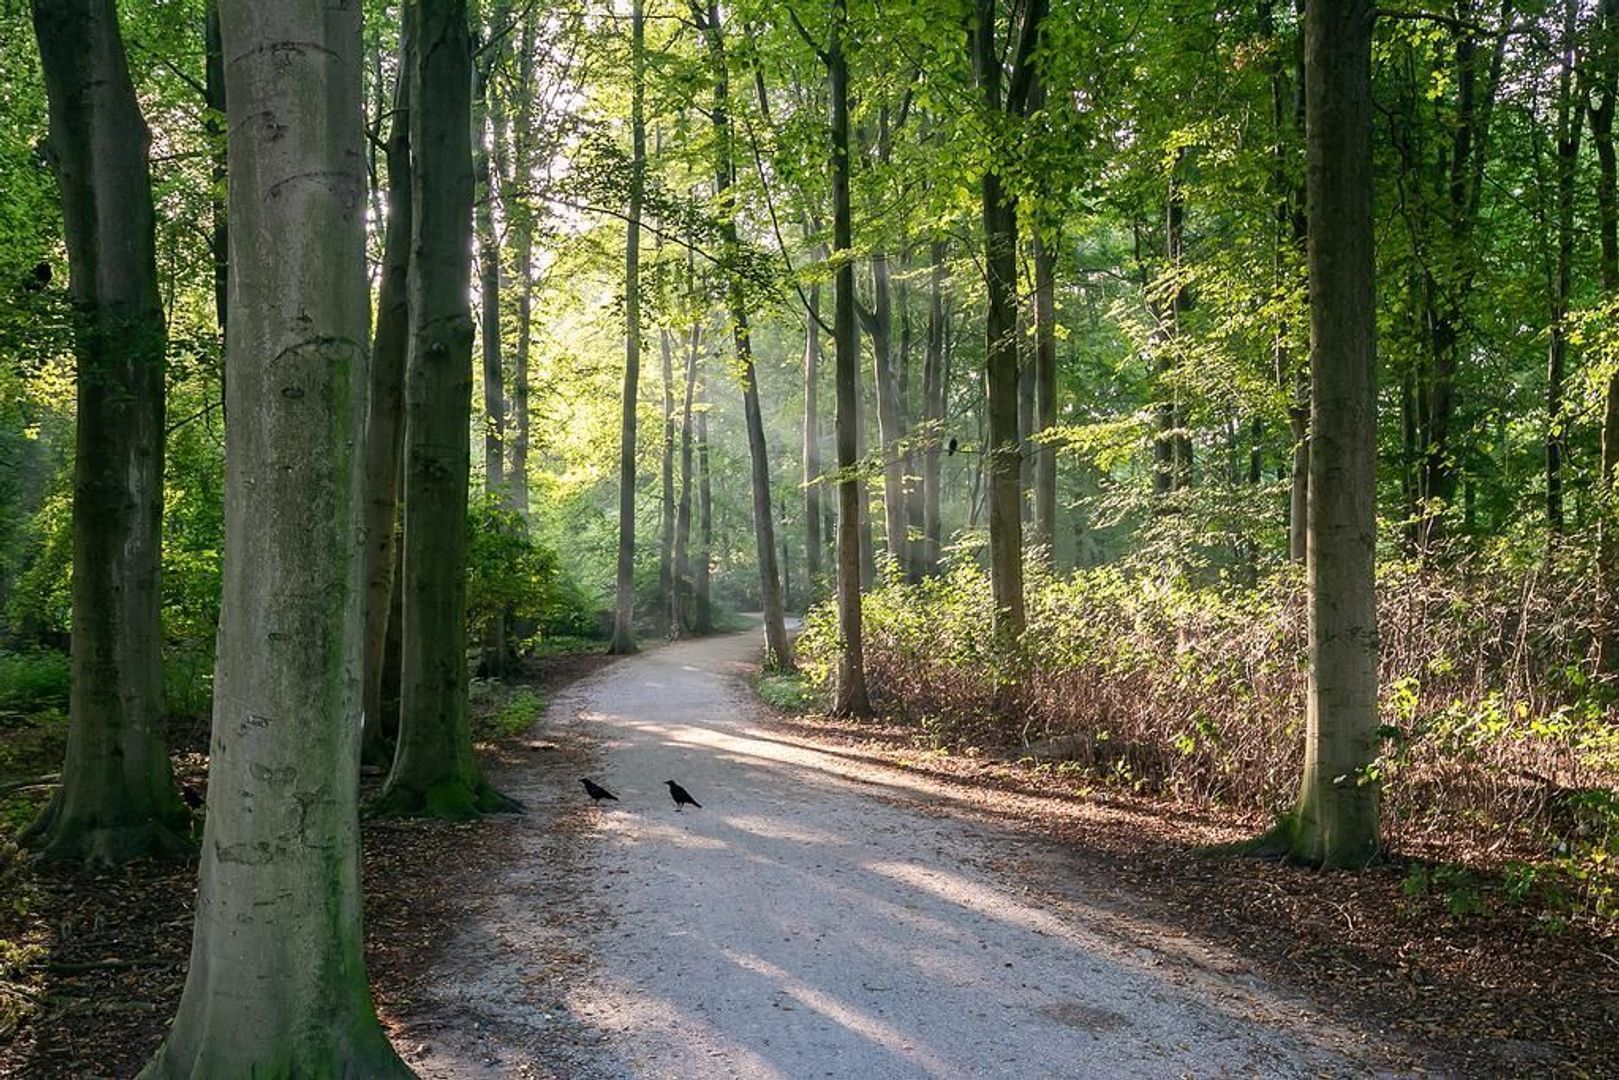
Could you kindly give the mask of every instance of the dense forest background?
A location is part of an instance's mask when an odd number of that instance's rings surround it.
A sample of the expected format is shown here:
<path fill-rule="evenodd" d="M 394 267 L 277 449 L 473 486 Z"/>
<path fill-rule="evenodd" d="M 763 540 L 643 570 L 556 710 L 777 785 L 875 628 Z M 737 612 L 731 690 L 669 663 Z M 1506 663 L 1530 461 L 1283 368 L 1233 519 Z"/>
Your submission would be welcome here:
<path fill-rule="evenodd" d="M 446 640 L 470 656 L 475 693 L 527 656 L 711 631 L 765 610 L 773 700 L 903 721 L 927 750 L 1014 754 L 1073 783 L 1222 807 L 1265 827 L 1292 807 L 1304 766 L 1308 669 L 1306 543 L 1312 446 L 1303 12 L 1291 3 L 888 2 L 568 5 L 485 0 L 466 13 L 474 201 L 468 238 L 473 365 L 438 386 L 470 395 L 470 491 L 465 517 L 465 625 Z M 1377 712 L 1373 751 L 1347 782 L 1381 792 L 1381 846 L 1426 857 L 1408 885 L 1457 906 L 1530 905 L 1550 925 L 1612 917 L 1619 850 L 1619 587 L 1612 483 L 1619 460 L 1619 275 L 1613 123 L 1619 92 L 1619 5 L 1613 0 L 1462 0 L 1430 10 L 1378 10 L 1371 57 L 1376 363 Z M 75 310 L 41 57 L 26 8 L 0 9 L 0 768 L 0 819 L 11 833 L 35 820 L 55 780 L 28 775 L 66 742 L 74 606 Z M 225 546 L 226 125 L 215 11 L 202 0 L 164 0 L 116 12 L 148 145 L 157 290 L 164 329 L 160 699 L 171 730 L 201 732 L 211 707 Z M 396 144 L 414 53 L 398 6 L 364 5 L 367 263 L 381 349 L 399 171 L 425 152 Z M 369 658 L 368 763 L 396 771 L 383 805 L 410 812 L 499 808 L 479 778 L 449 803 L 396 775 L 397 676 Z M 372 598 L 370 641 L 400 627 Z M 861 606 L 853 649 L 838 576 Z M 795 644 L 779 631 L 783 609 L 805 617 Z"/>

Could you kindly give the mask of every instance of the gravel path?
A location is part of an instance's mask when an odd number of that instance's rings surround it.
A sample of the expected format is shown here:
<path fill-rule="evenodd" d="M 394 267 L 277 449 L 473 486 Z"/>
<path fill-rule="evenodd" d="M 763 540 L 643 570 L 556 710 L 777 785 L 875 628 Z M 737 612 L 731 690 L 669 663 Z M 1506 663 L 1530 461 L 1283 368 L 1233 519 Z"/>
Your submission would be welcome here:
<path fill-rule="evenodd" d="M 1056 905 L 1037 897 L 1005 864 L 1029 859 L 1031 848 L 988 825 L 943 813 L 924 782 L 771 735 L 743 680 L 760 645 L 749 633 L 672 645 L 615 664 L 559 696 L 539 734 L 559 743 L 594 746 L 594 777 L 621 799 L 591 809 L 565 756 L 506 771 L 499 783 L 529 804 L 513 863 L 494 869 L 445 956 L 433 996 L 441 1009 L 434 1024 L 410 1024 L 414 1064 L 424 1076 L 709 1077 L 912 1077 L 1311 1076 L 1373 1072 L 1366 1034 L 1325 1022 L 1297 1000 L 1259 982 L 1238 962 L 1135 918 L 1114 891 L 1081 883 L 1077 900 Z M 661 782 L 678 779 L 704 806 L 678 813 Z"/>

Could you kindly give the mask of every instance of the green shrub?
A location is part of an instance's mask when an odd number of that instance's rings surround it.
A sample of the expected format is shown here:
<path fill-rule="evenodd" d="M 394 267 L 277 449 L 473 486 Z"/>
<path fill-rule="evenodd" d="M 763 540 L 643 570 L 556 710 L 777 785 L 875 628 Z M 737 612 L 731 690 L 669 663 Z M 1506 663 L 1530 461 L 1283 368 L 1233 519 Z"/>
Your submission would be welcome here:
<path fill-rule="evenodd" d="M 46 708 L 66 709 L 68 702 L 70 675 L 69 657 L 62 653 L 43 650 L 24 652 L 0 652 L 0 709 L 26 712 Z"/>

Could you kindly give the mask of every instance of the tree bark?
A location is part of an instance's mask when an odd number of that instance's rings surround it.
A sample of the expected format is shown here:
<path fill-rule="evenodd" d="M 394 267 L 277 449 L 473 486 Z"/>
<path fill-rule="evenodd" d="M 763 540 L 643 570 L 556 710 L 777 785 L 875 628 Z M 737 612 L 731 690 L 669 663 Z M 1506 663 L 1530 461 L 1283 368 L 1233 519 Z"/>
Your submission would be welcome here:
<path fill-rule="evenodd" d="M 495 222 L 496 187 L 491 162 L 490 144 L 498 135 L 491 121 L 490 85 L 501 48 L 490 44 L 474 64 L 472 110 L 474 148 L 475 224 L 479 266 L 480 331 L 484 416 L 483 433 L 486 494 L 503 495 L 505 460 L 505 400 L 500 308 L 500 244 Z M 495 4 L 492 21 L 497 28 L 504 22 L 504 4 Z M 497 632 L 503 638 L 504 628 L 497 619 Z"/>
<path fill-rule="evenodd" d="M 206 817 L 190 964 L 176 1019 L 142 1077 L 410 1077 L 376 1019 L 366 980 L 362 932 L 357 804 L 362 618 L 362 472 L 355 449 L 365 406 L 368 290 L 364 260 L 366 185 L 361 119 L 362 45 L 359 5 L 220 0 L 230 119 L 230 221 L 233 246 L 224 576 Z"/>
<path fill-rule="evenodd" d="M 467 714 L 466 573 L 473 332 L 470 304 L 473 198 L 471 103 L 471 53 L 465 0 L 414 0 L 416 62 L 412 70 L 410 132 L 413 155 L 413 264 L 410 279 L 411 336 L 406 391 L 403 659 L 400 736 L 391 774 L 372 811 L 378 814 L 462 818 L 518 807 L 485 782 L 473 749 Z"/>
<path fill-rule="evenodd" d="M 411 19 L 404 19 L 399 50 L 400 66 L 389 139 L 385 149 L 388 178 L 387 209 L 382 270 L 378 290 L 362 450 L 365 487 L 363 710 L 364 735 L 362 756 L 367 764 L 386 766 L 392 759 L 394 748 L 383 723 L 383 690 L 398 557 L 399 513 L 399 482 L 404 452 L 405 409 L 404 394 L 410 327 L 408 304 L 412 235 L 412 179 L 410 137 L 410 71 L 414 61 Z"/>
<path fill-rule="evenodd" d="M 905 429 L 893 360 L 892 335 L 893 320 L 888 256 L 879 251 L 871 256 L 873 308 L 859 314 L 871 339 L 880 452 L 883 472 L 883 505 L 886 551 L 894 572 L 893 580 L 904 580 L 909 571 L 909 550 L 904 487 L 904 455 L 899 445 Z"/>
<path fill-rule="evenodd" d="M 849 69 L 844 44 L 848 18 L 847 0 L 835 0 L 827 60 L 829 79 L 835 272 L 834 343 L 835 431 L 837 462 L 836 592 L 839 630 L 837 667 L 833 713 L 842 716 L 864 716 L 871 712 L 863 658 L 861 538 L 861 491 L 857 478 L 858 460 L 860 357 L 852 250 L 851 163 L 849 153 Z"/>
<path fill-rule="evenodd" d="M 1308 250 L 1310 289 L 1312 397 L 1308 557 L 1310 654 L 1305 766 L 1289 851 L 1293 857 L 1325 867 L 1361 867 L 1378 853 L 1378 787 L 1365 773 L 1376 755 L 1378 635 L 1375 582 L 1376 323 L 1373 250 L 1371 46 L 1373 11 L 1370 0 L 1344 0 L 1337 4 L 1309 4 L 1306 10 Z"/>
<path fill-rule="evenodd" d="M 157 278 L 153 206 L 148 161 L 149 134 L 139 109 L 112 0 L 34 0 L 33 18 L 48 98 L 49 132 L 46 149 L 60 192 L 68 252 L 76 366 L 70 722 L 61 786 L 22 839 L 44 858 L 114 866 L 140 857 L 188 855 L 187 816 L 174 788 L 164 736 L 160 622 L 166 331 Z"/>
<path fill-rule="evenodd" d="M 225 192 L 227 175 L 225 117 L 227 108 L 223 59 L 217 3 L 209 0 L 205 13 L 205 104 L 207 111 L 206 129 L 210 145 L 212 191 L 210 201 L 212 220 L 210 247 L 213 267 L 216 320 L 223 350 L 228 318 L 228 211 Z"/>
<path fill-rule="evenodd" d="M 624 307 L 625 313 L 625 364 L 621 408 L 619 488 L 619 524 L 613 633 L 607 652 L 618 655 L 636 652 L 634 633 L 634 584 L 636 427 L 641 346 L 639 256 L 641 217 L 644 194 L 645 136 L 643 108 L 644 98 L 644 18 L 642 0 L 633 0 L 631 21 L 632 77 L 631 117 L 632 153 L 625 249 Z"/>

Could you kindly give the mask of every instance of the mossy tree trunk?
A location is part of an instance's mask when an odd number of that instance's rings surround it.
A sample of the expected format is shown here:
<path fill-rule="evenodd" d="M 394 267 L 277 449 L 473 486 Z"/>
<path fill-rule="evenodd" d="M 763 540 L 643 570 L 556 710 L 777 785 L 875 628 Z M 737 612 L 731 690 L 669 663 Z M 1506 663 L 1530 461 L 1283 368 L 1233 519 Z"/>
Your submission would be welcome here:
<path fill-rule="evenodd" d="M 365 405 L 368 297 L 364 260 L 365 174 L 361 120 L 362 47 L 359 8 L 300 0 L 276 4 L 220 0 L 230 119 L 230 233 L 233 243 L 224 581 L 211 751 L 210 792 L 189 971 L 175 1022 L 143 1077 L 409 1077 L 376 1019 L 364 969 L 357 813 L 362 616 L 362 470 L 355 450 Z"/>
<path fill-rule="evenodd" d="M 157 277 L 147 129 L 139 110 L 112 0 L 36 0 L 32 12 L 48 97 L 49 131 L 46 149 L 61 196 L 69 260 L 76 363 L 76 435 L 73 481 L 73 546 L 70 723 L 61 787 L 22 839 L 47 859 L 113 866 L 139 857 L 189 854 L 188 818 L 174 788 L 163 732 L 160 604 L 166 330 Z"/>
<path fill-rule="evenodd" d="M 420 815 L 455 818 L 518 808 L 484 780 L 473 749 L 467 713 L 466 573 L 473 332 L 470 304 L 473 191 L 471 107 L 471 56 L 465 0 L 416 0 L 412 7 L 416 61 L 412 69 L 410 129 L 413 164 L 413 263 L 410 278 L 411 335 L 406 388 L 406 423 L 402 695 L 398 745 L 388 780 L 373 809 L 378 815 Z"/>

